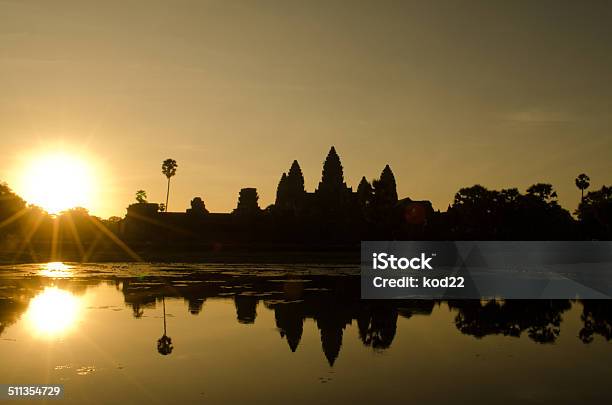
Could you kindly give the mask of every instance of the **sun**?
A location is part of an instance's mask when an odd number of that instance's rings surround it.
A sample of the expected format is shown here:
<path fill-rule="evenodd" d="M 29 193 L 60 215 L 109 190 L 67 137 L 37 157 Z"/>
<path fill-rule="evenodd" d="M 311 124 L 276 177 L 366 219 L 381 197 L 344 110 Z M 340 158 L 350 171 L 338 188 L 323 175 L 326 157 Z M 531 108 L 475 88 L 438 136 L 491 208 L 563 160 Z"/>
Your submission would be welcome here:
<path fill-rule="evenodd" d="M 76 207 L 90 208 L 92 201 L 92 189 L 94 182 L 92 169 L 85 161 L 74 155 L 63 153 L 53 153 L 41 155 L 31 160 L 26 166 L 23 172 L 23 177 L 21 182 L 22 196 L 28 203 L 36 205 L 53 215 L 68 209 Z"/>

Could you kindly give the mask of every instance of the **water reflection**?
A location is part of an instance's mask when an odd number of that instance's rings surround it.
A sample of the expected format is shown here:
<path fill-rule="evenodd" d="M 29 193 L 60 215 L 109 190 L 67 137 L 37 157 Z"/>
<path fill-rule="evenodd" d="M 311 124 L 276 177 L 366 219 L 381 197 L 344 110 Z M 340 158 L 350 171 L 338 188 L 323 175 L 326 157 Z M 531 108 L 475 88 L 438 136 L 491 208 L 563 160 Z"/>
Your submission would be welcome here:
<path fill-rule="evenodd" d="M 134 318 L 141 318 L 147 314 L 158 315 L 156 304 L 161 303 L 163 318 L 163 335 L 157 339 L 157 351 L 164 356 L 172 353 L 174 349 L 172 339 L 168 335 L 166 300 L 184 300 L 186 313 L 196 316 L 206 312 L 205 302 L 210 299 L 232 301 L 235 308 L 235 322 L 246 325 L 254 325 L 262 308 L 273 313 L 274 328 L 292 353 L 298 351 L 304 332 L 304 324 L 310 320 L 318 328 L 321 350 L 330 366 L 334 366 L 341 352 L 347 326 L 355 325 L 362 345 L 376 351 L 384 351 L 392 347 L 397 337 L 399 319 L 411 319 L 416 316 L 430 316 L 436 306 L 448 308 L 454 315 L 454 330 L 478 339 L 492 335 L 522 338 L 541 344 L 554 344 L 563 332 L 564 314 L 576 305 L 582 309 L 580 334 L 573 338 L 589 344 L 599 337 L 607 341 L 612 340 L 612 303 L 608 301 L 539 300 L 535 301 L 430 301 L 410 300 L 388 301 L 361 300 L 359 278 L 354 276 L 313 274 L 299 278 L 290 274 L 225 271 L 221 270 L 208 272 L 184 271 L 135 277 L 127 275 L 120 276 L 108 275 L 54 279 L 43 277 L 25 277 L 1 281 L 3 286 L 0 290 L 0 335 L 24 313 L 34 334 L 45 336 L 60 336 L 73 328 L 81 315 L 83 303 L 75 293 L 104 282 L 114 285 Z"/>
<path fill-rule="evenodd" d="M 77 321 L 80 311 L 80 300 L 68 291 L 60 289 L 56 287 L 46 287 L 43 291 L 32 299 L 26 312 L 25 317 L 33 334 L 35 335 L 49 338 L 64 334 L 74 327 Z"/>
<path fill-rule="evenodd" d="M 51 262 L 43 264 L 42 268 L 39 272 L 39 275 L 51 278 L 64 278 L 72 276 L 71 266 L 61 262 Z"/>
<path fill-rule="evenodd" d="M 581 316 L 584 326 L 580 331 L 579 334 L 580 339 L 585 343 L 591 343 L 593 340 L 595 335 L 600 335 L 607 341 L 612 340 L 612 304 L 608 301 L 591 300 L 583 302 L 583 312 Z"/>
<path fill-rule="evenodd" d="M 493 334 L 500 334 L 506 336 L 520 337 L 525 331 L 532 341 L 540 343 L 554 343 L 561 333 L 562 314 L 571 308 L 571 302 L 567 300 L 538 300 L 476 301 L 459 301 L 449 302 L 449 307 L 459 310 L 455 320 L 456 327 L 464 334 L 472 335 L 478 338 Z"/>
<path fill-rule="evenodd" d="M 167 355 L 171 354 L 173 349 L 172 340 L 167 334 L 166 308 L 165 303 L 165 297 L 162 297 L 163 317 L 163 335 L 157 342 L 157 348 L 158 352 L 162 355 Z"/>

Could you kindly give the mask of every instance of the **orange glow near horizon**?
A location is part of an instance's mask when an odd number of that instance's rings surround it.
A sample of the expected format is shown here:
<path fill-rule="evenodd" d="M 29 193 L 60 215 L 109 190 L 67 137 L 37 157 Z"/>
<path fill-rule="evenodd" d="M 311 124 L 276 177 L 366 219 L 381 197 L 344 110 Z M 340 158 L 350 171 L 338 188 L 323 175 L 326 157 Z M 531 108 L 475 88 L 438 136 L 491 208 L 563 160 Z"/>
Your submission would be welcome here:
<path fill-rule="evenodd" d="M 31 159 L 25 164 L 21 181 L 19 185 L 21 190 L 22 196 L 28 203 L 39 206 L 51 214 L 56 214 L 71 208 L 80 207 L 90 209 L 93 202 L 93 190 L 95 174 L 91 165 L 75 155 L 61 152 L 39 155 Z"/>

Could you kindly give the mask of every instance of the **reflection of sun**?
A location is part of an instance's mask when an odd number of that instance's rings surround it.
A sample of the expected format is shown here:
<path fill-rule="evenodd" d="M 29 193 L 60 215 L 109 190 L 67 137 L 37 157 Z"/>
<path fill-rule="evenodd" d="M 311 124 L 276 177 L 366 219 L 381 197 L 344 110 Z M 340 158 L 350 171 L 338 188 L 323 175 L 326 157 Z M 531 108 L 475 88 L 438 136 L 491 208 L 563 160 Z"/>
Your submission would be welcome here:
<path fill-rule="evenodd" d="M 43 268 L 39 272 L 39 274 L 46 277 L 55 278 L 63 278 L 68 277 L 72 275 L 71 267 L 61 262 L 50 262 L 43 265 Z"/>
<path fill-rule="evenodd" d="M 52 337 L 63 334 L 75 326 L 80 310 L 80 300 L 68 291 L 62 290 L 55 287 L 46 287 L 43 292 L 38 295 L 31 300 L 27 311 L 25 317 L 34 334 L 45 337 Z"/>
<path fill-rule="evenodd" d="M 27 202 L 39 206 L 52 214 L 56 214 L 64 210 L 76 207 L 89 208 L 93 200 L 92 196 L 93 174 L 90 167 L 87 163 L 75 156 L 63 153 L 39 156 L 26 165 L 20 185 L 20 191 Z"/>

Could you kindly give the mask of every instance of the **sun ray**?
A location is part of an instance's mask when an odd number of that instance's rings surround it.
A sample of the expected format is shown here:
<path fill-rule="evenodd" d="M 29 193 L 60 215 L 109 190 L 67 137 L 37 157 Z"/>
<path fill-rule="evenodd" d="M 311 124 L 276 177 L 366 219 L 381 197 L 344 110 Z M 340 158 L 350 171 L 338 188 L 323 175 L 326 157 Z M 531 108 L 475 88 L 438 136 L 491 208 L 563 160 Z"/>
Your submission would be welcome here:
<path fill-rule="evenodd" d="M 28 209 L 26 208 L 22 208 L 22 209 L 18 211 L 9 217 L 4 220 L 0 222 L 0 229 L 14 222 L 20 218 L 27 213 Z"/>
<path fill-rule="evenodd" d="M 27 246 L 30 253 L 31 258 L 36 260 L 36 255 L 32 253 L 36 252 L 32 247 L 30 242 L 32 237 L 39 227 L 44 218 L 40 211 L 36 216 L 33 224 L 30 224 L 30 228 L 24 236 L 22 241 L 18 249 L 16 250 L 13 261 L 17 261 Z"/>
<path fill-rule="evenodd" d="M 152 218 L 142 215 L 137 214 L 139 213 L 130 213 L 133 217 L 147 223 L 158 226 L 158 227 L 170 230 L 182 235 L 187 236 L 197 236 L 193 232 L 173 225 L 167 223 L 162 221 L 156 220 Z"/>
<path fill-rule="evenodd" d="M 90 243 L 88 248 L 86 252 L 84 254 L 82 261 L 85 262 L 89 261 L 90 258 L 93 254 L 95 250 L 100 243 L 104 237 L 104 233 L 97 233 L 95 239 Z"/>
<path fill-rule="evenodd" d="M 52 231 L 51 247 L 50 256 L 51 261 L 57 261 L 58 259 L 59 236 L 59 220 L 57 217 L 53 218 Z"/>
<path fill-rule="evenodd" d="M 124 242 L 109 230 L 102 224 L 98 222 L 95 218 L 89 217 L 87 218 L 103 233 L 113 242 L 133 259 L 142 262 L 142 258 L 135 252 Z"/>
<path fill-rule="evenodd" d="M 68 224 L 69 229 L 73 237 L 73 238 L 77 245 L 81 259 L 83 262 L 85 255 L 85 251 L 79 235 L 70 212 L 69 212 L 63 217 L 65 217 Z"/>

